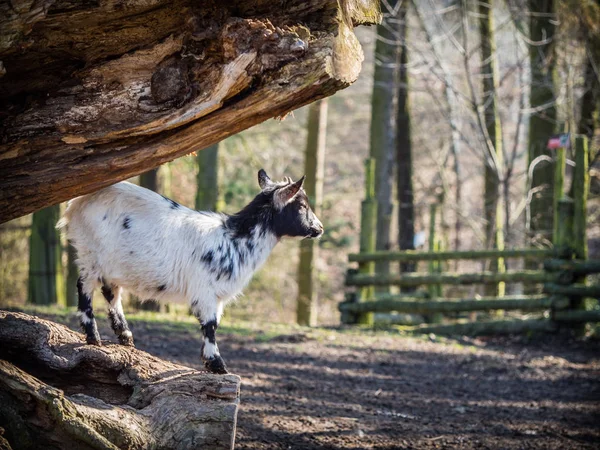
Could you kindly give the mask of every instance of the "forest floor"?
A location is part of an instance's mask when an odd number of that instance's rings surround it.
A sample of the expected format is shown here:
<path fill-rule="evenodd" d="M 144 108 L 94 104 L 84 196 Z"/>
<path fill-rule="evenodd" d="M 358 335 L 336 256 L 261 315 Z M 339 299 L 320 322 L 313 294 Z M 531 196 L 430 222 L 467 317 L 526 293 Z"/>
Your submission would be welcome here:
<path fill-rule="evenodd" d="M 449 339 L 429 335 L 420 338 L 404 337 L 392 333 L 341 329 L 310 329 L 274 324 L 260 331 L 259 324 L 233 324 L 226 318 L 218 334 L 219 347 L 231 371 L 242 378 L 236 449 L 475 449 L 600 449 L 600 342 L 596 340 L 574 340 L 563 334 L 541 336 Z M 161 358 L 200 369 L 198 327 L 191 319 L 148 313 L 129 317 L 137 347 Z M 38 310 L 29 312 L 77 328 L 74 313 L 51 313 Z M 102 339 L 115 340 L 101 315 L 99 321 Z"/>

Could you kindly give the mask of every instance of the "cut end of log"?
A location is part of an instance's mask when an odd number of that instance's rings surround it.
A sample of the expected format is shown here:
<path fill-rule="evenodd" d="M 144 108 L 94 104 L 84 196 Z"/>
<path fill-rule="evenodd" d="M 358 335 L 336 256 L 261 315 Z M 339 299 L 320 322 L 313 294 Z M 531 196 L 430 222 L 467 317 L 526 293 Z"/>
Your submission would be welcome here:
<path fill-rule="evenodd" d="M 29 448 L 33 442 L 39 448 L 163 448 L 233 448 L 239 399 L 240 379 L 237 375 L 215 375 L 164 361 L 139 350 L 114 344 L 97 347 L 84 344 L 83 336 L 61 325 L 21 313 L 0 311 L 0 398 L 4 407 L 0 417 L 0 425 L 5 431 L 3 437 L 14 448 Z"/>

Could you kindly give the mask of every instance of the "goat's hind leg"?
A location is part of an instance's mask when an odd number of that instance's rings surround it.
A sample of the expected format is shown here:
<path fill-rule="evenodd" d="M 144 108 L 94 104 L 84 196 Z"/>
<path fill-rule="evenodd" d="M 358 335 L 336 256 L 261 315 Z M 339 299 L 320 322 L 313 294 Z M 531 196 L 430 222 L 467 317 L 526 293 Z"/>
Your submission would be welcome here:
<path fill-rule="evenodd" d="M 78 296 L 78 314 L 81 326 L 86 336 L 86 341 L 88 344 L 101 346 L 101 342 L 93 312 L 92 303 L 94 285 L 87 283 L 80 277 L 77 282 Z"/>
<path fill-rule="evenodd" d="M 134 347 L 134 343 L 132 333 L 130 330 L 123 311 L 121 297 L 122 299 L 122 288 L 119 286 L 104 284 L 101 289 L 103 295 L 109 304 L 109 310 L 108 314 L 111 326 L 121 345 Z"/>
<path fill-rule="evenodd" d="M 216 340 L 216 331 L 220 315 L 219 307 L 215 304 L 215 308 L 209 307 L 207 309 L 205 304 L 203 310 L 198 307 L 199 302 L 192 302 L 192 311 L 194 315 L 199 321 L 202 327 L 203 339 L 201 350 L 202 360 L 205 366 L 211 373 L 224 374 L 228 373 L 225 363 L 220 355 Z"/>

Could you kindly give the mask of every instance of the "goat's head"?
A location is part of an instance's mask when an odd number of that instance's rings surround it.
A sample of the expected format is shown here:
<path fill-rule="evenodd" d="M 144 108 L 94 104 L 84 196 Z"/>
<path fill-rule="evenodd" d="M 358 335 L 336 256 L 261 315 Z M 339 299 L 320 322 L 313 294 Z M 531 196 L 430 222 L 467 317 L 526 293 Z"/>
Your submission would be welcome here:
<path fill-rule="evenodd" d="M 258 181 L 263 193 L 272 196 L 273 219 L 273 228 L 277 236 L 283 236 L 317 238 L 321 237 L 323 233 L 323 226 L 310 207 L 307 195 L 302 187 L 304 182 L 305 176 L 295 182 L 290 178 L 286 178 L 283 182 L 273 182 L 262 168 L 258 173 Z"/>

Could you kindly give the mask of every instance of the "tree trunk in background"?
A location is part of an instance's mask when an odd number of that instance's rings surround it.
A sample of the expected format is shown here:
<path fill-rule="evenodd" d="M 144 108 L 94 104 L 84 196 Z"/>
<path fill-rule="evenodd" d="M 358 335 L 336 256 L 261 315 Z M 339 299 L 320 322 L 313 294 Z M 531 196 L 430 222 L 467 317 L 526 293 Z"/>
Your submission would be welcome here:
<path fill-rule="evenodd" d="M 408 60 L 408 46 L 402 45 L 398 75 L 398 104 L 396 118 L 396 153 L 397 175 L 398 217 L 398 235 L 399 249 L 404 250 L 414 249 L 414 200 L 412 174 L 413 174 L 412 159 L 411 130 L 409 99 Z M 408 2 L 403 2 L 400 7 L 398 16 L 399 26 L 399 40 L 402 44 L 407 41 L 407 14 Z M 415 267 L 415 263 L 401 263 L 401 272 L 413 272 Z"/>
<path fill-rule="evenodd" d="M 139 176 L 139 184 L 143 187 L 151 190 L 155 192 L 159 193 L 158 174 L 159 168 L 156 168 L 143 173 Z"/>
<path fill-rule="evenodd" d="M 159 178 L 158 174 L 159 174 L 160 167 L 156 168 L 140 174 L 139 181 L 140 186 L 151 190 L 160 194 Z M 141 299 L 135 295 L 130 293 L 129 296 L 129 303 L 134 309 L 148 311 L 160 312 L 161 308 L 161 304 L 159 302 L 149 299 Z"/>
<path fill-rule="evenodd" d="M 305 169 L 306 179 L 304 185 L 305 190 L 312 208 L 317 217 L 320 216 L 323 198 L 324 166 L 326 148 L 327 118 L 328 103 L 326 98 L 310 105 L 308 115 L 308 131 L 305 158 Z M 318 241 L 311 239 L 305 239 L 300 242 L 300 254 L 298 278 L 297 321 L 299 325 L 315 326 L 317 324 L 318 274 L 315 265 L 318 258 Z"/>
<path fill-rule="evenodd" d="M 489 0 L 487 3 L 479 2 L 479 23 L 481 46 L 482 73 L 484 116 L 489 139 L 493 146 L 496 160 L 495 168 L 489 162 L 489 158 L 486 158 L 484 181 L 484 209 L 486 248 L 504 249 L 504 207 L 502 202 L 501 185 L 501 177 L 504 171 L 503 167 L 502 130 L 496 98 L 499 78 L 493 14 L 493 0 Z M 504 295 L 504 284 L 498 285 L 488 285 L 484 287 L 484 291 L 487 296 Z M 490 260 L 490 270 L 504 271 L 504 260 Z"/>
<path fill-rule="evenodd" d="M 458 120 L 460 116 L 459 107 L 459 100 L 455 91 L 453 73 L 444 66 L 444 56 L 439 49 L 439 40 L 433 39 L 424 16 L 421 12 L 420 5 L 418 1 L 413 0 L 412 3 L 418 19 L 425 33 L 441 74 L 444 84 L 445 97 L 448 107 L 448 120 L 451 130 L 451 151 L 453 158 L 453 170 L 456 178 L 455 189 L 455 222 L 454 227 L 455 231 L 454 250 L 459 251 L 461 246 L 462 212 L 461 208 L 462 202 L 462 173 L 459 156 L 461 152 L 461 141 L 460 124 Z M 455 261 L 456 267 L 459 261 Z"/>
<path fill-rule="evenodd" d="M 218 158 L 219 144 L 217 143 L 197 153 L 196 160 L 198 168 L 197 181 L 197 189 L 195 203 L 195 209 L 201 211 L 209 210 L 212 211 L 217 211 L 221 209 L 218 204 L 219 203 L 218 186 Z"/>
<path fill-rule="evenodd" d="M 546 148 L 548 138 L 556 132 L 555 83 L 555 52 L 554 37 L 556 16 L 554 18 L 555 9 L 554 0 L 529 0 L 529 9 L 531 13 L 542 14 L 530 17 L 530 39 L 537 44 L 530 47 L 531 86 L 530 97 L 530 109 L 541 108 L 541 110 L 533 113 L 530 118 L 529 127 L 529 164 L 542 154 L 553 158 L 552 152 Z M 535 241 L 550 241 L 553 227 L 553 189 L 554 163 L 542 162 L 535 167 L 531 183 L 531 189 L 541 188 L 540 192 L 533 195 L 530 206 L 531 218 L 531 238 Z"/>
<path fill-rule="evenodd" d="M 67 243 L 67 269 L 66 292 L 66 305 L 70 307 L 73 306 L 77 306 L 78 302 L 77 282 L 79 275 L 78 268 L 75 262 L 77 258 L 77 253 L 75 248 L 69 243 Z"/>
<path fill-rule="evenodd" d="M 393 212 L 392 189 L 394 166 L 395 134 L 396 88 L 396 76 L 400 44 L 396 34 L 397 24 L 394 22 L 398 0 L 391 0 L 387 2 L 389 8 L 383 7 L 383 23 L 377 26 L 377 39 L 375 49 L 375 62 L 371 117 L 370 140 L 370 157 L 376 160 L 375 194 L 378 202 L 377 217 L 376 250 L 389 250 L 391 246 L 390 233 L 390 228 Z M 389 273 L 389 262 L 377 262 L 376 267 L 376 273 Z M 378 287 L 377 291 L 388 290 L 384 287 Z"/>
<path fill-rule="evenodd" d="M 600 61 L 600 48 L 598 48 L 595 55 L 588 55 L 585 69 L 584 80 L 584 94 L 581 100 L 581 115 L 578 127 L 578 133 L 587 136 L 590 141 L 590 146 L 593 146 L 594 142 L 593 138 L 596 130 L 600 127 L 600 81 L 592 63 L 591 57 L 596 56 L 595 61 L 597 65 Z M 593 158 L 597 149 L 590 148 L 590 157 Z M 600 41 L 594 44 L 600 46 Z"/>
<path fill-rule="evenodd" d="M 60 208 L 58 204 L 38 211 L 33 214 L 31 229 L 29 266 L 28 303 L 47 305 L 54 304 L 65 304 L 65 291 L 60 234 L 56 228 L 56 224 L 60 216 Z"/>

